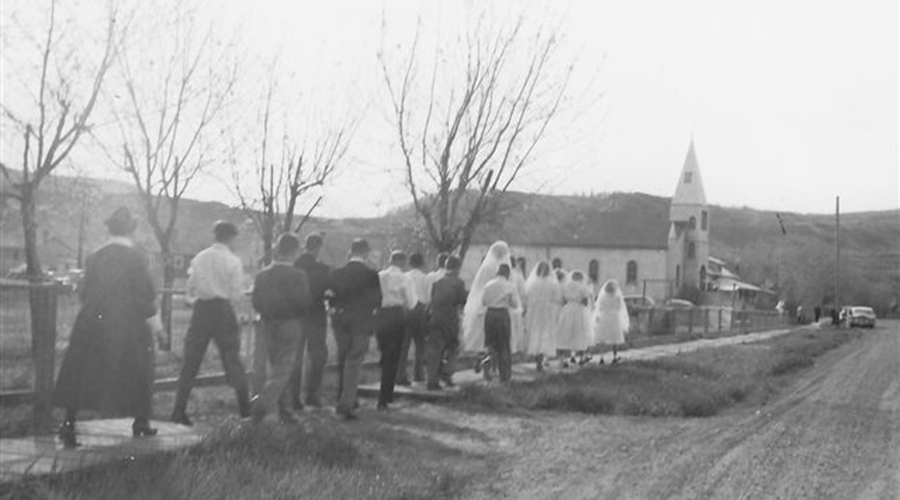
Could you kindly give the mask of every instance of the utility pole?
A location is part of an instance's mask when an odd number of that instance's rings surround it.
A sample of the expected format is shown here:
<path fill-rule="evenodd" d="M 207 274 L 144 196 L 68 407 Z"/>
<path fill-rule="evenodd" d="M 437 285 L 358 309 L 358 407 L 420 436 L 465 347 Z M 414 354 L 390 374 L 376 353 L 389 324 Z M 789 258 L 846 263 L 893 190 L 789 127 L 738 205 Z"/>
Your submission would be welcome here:
<path fill-rule="evenodd" d="M 840 198 L 838 195 L 836 198 L 835 225 L 835 234 L 836 238 L 835 247 L 836 256 L 835 271 L 835 276 L 834 280 L 835 288 L 834 292 L 835 298 L 835 307 L 839 312 L 842 306 L 841 301 L 841 276 L 840 253 Z"/>

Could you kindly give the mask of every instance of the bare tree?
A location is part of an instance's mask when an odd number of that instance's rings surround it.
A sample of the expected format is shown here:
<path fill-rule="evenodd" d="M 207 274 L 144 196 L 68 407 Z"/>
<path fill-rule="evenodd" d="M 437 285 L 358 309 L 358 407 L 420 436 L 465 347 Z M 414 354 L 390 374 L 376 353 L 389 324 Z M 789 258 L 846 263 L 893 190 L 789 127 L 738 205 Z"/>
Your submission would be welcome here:
<path fill-rule="evenodd" d="M 279 123 L 273 116 L 273 99 L 277 99 L 278 80 L 270 70 L 269 84 L 266 89 L 260 114 L 261 126 L 256 165 L 243 178 L 235 158 L 233 168 L 234 185 L 243 209 L 253 223 L 262 240 L 263 246 L 263 265 L 271 262 L 275 236 L 280 233 L 299 232 L 323 200 L 321 189 L 335 174 L 345 159 L 357 123 L 352 120 L 339 122 L 335 127 L 306 132 L 306 140 L 296 140 L 289 131 L 290 114 L 286 113 Z M 269 153 L 273 143 L 272 135 L 275 128 L 283 129 L 280 139 L 280 152 L 276 152 L 278 159 L 273 161 Z M 306 206 L 306 211 L 295 226 L 294 221 L 297 210 Z M 290 106 L 276 106 L 281 109 L 292 110 Z M 277 64 L 277 59 L 273 64 L 273 69 Z"/>
<path fill-rule="evenodd" d="M 430 240 L 437 251 L 450 252 L 459 249 L 460 256 L 464 258 L 476 228 L 498 210 L 500 198 L 527 167 L 535 149 L 545 137 L 549 125 L 557 115 L 566 94 L 572 70 L 571 64 L 556 69 L 558 42 L 556 33 L 528 33 L 522 17 L 509 28 L 493 28 L 482 18 L 468 36 L 461 37 L 463 60 L 460 68 L 453 65 L 454 48 L 436 49 L 422 89 L 420 70 L 426 63 L 420 53 L 420 37 L 418 32 L 407 54 L 401 71 L 395 73 L 389 68 L 384 51 L 379 55 L 404 163 L 404 176 L 416 212 L 424 221 Z"/>
<path fill-rule="evenodd" d="M 173 247 L 180 202 L 194 180 L 216 157 L 216 138 L 222 134 L 213 125 L 223 115 L 237 79 L 237 66 L 229 57 L 230 48 L 216 38 L 213 26 L 200 28 L 191 11 L 179 2 L 167 14 L 160 14 L 158 6 L 151 5 L 143 35 L 121 50 L 117 60 L 120 87 L 113 101 L 112 110 L 121 134 L 121 157 L 108 150 L 108 155 L 130 175 L 144 206 L 148 222 L 158 243 L 163 266 L 163 289 L 171 289 L 175 277 Z M 171 294 L 164 293 L 161 302 L 162 319 L 171 340 Z"/>
<path fill-rule="evenodd" d="M 92 45 L 85 40 L 75 41 L 68 36 L 65 24 L 59 25 L 56 0 L 49 2 L 46 30 L 37 42 L 39 66 L 35 73 L 36 81 L 30 84 L 25 75 L 33 74 L 24 68 L 14 76 L 22 80 L 24 94 L 34 97 L 33 108 L 22 110 L 12 109 L 8 100 L 1 105 L 4 118 L 20 131 L 22 139 L 21 162 L 17 167 L 9 166 L 7 157 L 0 161 L 0 169 L 4 178 L 2 196 L 17 201 L 20 209 L 24 234 L 24 246 L 27 274 L 33 282 L 41 280 L 43 275 L 38 252 L 36 205 L 38 191 L 42 181 L 66 160 L 83 135 L 91 126 L 89 122 L 108 72 L 117 52 L 122 28 L 117 25 L 117 10 L 111 5 L 108 11 L 102 43 L 102 52 L 95 64 L 89 64 L 81 52 Z M 13 74 L 4 75 L 4 80 L 13 79 Z"/>

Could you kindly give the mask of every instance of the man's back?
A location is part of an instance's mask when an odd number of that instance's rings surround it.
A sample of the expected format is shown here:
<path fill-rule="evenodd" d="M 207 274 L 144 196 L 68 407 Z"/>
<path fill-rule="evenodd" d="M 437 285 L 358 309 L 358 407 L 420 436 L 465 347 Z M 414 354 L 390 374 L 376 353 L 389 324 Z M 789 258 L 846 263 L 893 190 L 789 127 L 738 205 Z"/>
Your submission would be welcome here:
<path fill-rule="evenodd" d="M 306 274 L 312 300 L 311 312 L 324 311 L 324 303 L 325 293 L 329 286 L 329 281 L 330 267 L 318 261 L 312 253 L 306 252 L 299 257 L 295 263 L 295 267 L 303 270 Z"/>
<path fill-rule="evenodd" d="M 337 309 L 349 309 L 355 311 L 371 311 L 380 306 L 381 302 L 381 288 L 378 273 L 357 261 L 351 261 L 344 266 L 336 269 L 331 273 L 330 287 L 334 293 L 333 306 Z"/>
<path fill-rule="evenodd" d="M 465 305 L 467 298 L 467 294 L 464 283 L 458 276 L 453 275 L 449 276 L 445 276 L 437 281 L 432 287 L 431 294 L 431 310 L 433 316 L 457 316 L 459 308 Z"/>

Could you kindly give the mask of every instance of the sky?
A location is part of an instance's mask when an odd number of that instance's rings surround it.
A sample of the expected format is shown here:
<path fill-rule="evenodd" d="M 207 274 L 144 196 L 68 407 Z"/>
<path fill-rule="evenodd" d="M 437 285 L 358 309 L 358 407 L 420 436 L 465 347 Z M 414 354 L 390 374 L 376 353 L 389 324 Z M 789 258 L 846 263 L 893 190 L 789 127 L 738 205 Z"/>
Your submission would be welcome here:
<path fill-rule="evenodd" d="M 671 197 L 690 142 L 694 142 L 709 203 L 805 213 L 832 212 L 838 195 L 844 212 L 900 208 L 898 166 L 898 3 L 894 0 L 760 0 L 753 2 L 710 0 L 584 0 L 493 2 L 368 0 L 323 2 L 218 0 L 206 13 L 223 26 L 233 26 L 250 61 L 268 60 L 275 54 L 303 95 L 316 101 L 315 119 L 303 122 L 307 128 L 335 109 L 356 114 L 357 125 L 345 167 L 326 189 L 319 216 L 374 216 L 411 201 L 402 181 L 401 160 L 377 53 L 407 46 L 416 32 L 448 38 L 472 21 L 472 11 L 484 5 L 499 23 L 523 12 L 530 21 L 557 29 L 561 39 L 560 62 L 575 65 L 568 109 L 555 119 L 528 172 L 511 189 L 551 194 L 637 192 Z M 190 197 L 234 202 L 225 167 L 211 170 L 195 184 Z M 94 174 L 117 176 L 114 167 L 95 167 Z"/>

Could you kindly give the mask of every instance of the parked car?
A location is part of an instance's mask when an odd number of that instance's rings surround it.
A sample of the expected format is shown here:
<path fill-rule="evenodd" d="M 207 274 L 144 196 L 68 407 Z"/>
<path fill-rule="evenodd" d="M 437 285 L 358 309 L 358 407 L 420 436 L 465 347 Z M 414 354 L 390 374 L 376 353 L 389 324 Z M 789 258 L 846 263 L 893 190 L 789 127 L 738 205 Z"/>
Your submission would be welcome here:
<path fill-rule="evenodd" d="M 858 326 L 863 327 L 874 328 L 876 324 L 876 315 L 874 311 L 871 307 L 855 306 L 847 308 L 846 318 L 848 326 L 853 327 Z"/>
<path fill-rule="evenodd" d="M 691 309 L 696 307 L 694 303 L 690 301 L 682 299 L 670 298 L 665 301 L 664 304 L 667 307 L 675 309 Z"/>
<path fill-rule="evenodd" d="M 630 314 L 636 314 L 636 308 L 650 308 L 655 305 L 655 301 L 650 297 L 639 295 L 626 295 L 623 297 L 627 308 L 628 308 Z"/>

